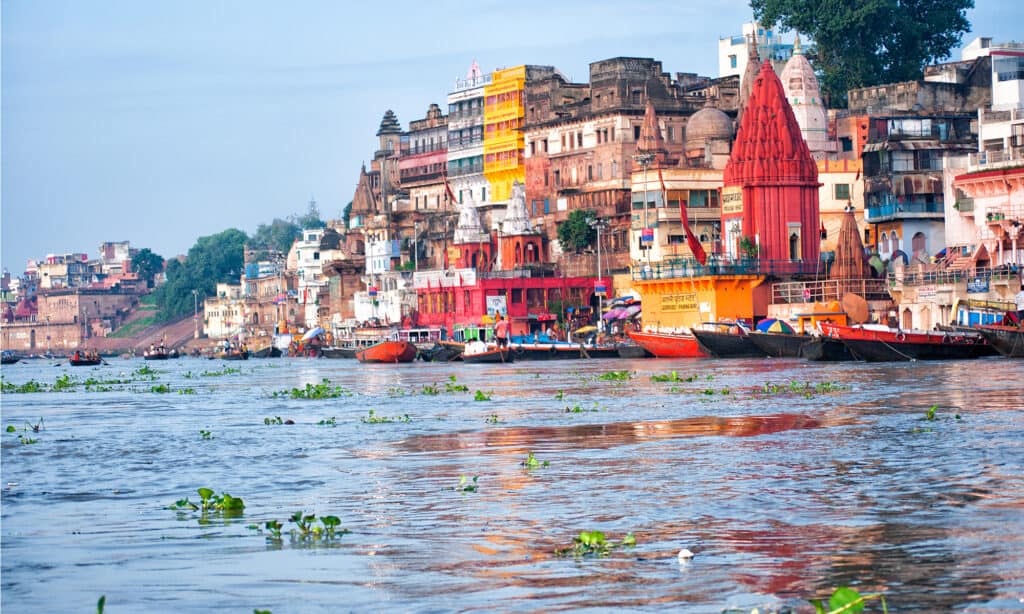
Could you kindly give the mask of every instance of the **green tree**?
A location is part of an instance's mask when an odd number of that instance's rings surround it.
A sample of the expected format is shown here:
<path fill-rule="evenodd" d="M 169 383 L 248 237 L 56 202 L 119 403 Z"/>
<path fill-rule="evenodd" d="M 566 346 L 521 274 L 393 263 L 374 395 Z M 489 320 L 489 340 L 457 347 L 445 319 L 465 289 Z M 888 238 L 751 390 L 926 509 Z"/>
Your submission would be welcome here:
<path fill-rule="evenodd" d="M 353 204 L 351 201 L 344 207 L 343 214 L 342 218 L 346 229 L 348 229 L 351 217 L 351 213 Z"/>
<path fill-rule="evenodd" d="M 243 250 L 248 238 L 245 233 L 237 229 L 229 229 L 217 234 L 199 238 L 196 243 L 189 251 L 184 261 L 171 260 L 166 268 L 167 282 L 156 291 L 156 301 L 159 307 L 159 319 L 166 321 L 192 314 L 194 307 L 193 289 L 197 291 L 199 301 L 215 293 L 217 283 L 239 283 L 243 268 Z"/>
<path fill-rule="evenodd" d="M 846 107 L 847 90 L 881 84 L 920 79 L 924 66 L 949 57 L 951 48 L 959 45 L 963 34 L 971 28 L 965 12 L 974 7 L 974 0 L 856 0 L 822 3 L 818 0 L 751 0 L 750 5 L 758 21 L 766 26 L 777 23 L 784 30 L 795 30 L 812 38 L 816 49 L 815 67 L 820 79 L 823 95 L 832 107 Z"/>
<path fill-rule="evenodd" d="M 287 254 L 295 240 L 301 238 L 301 229 L 299 225 L 291 221 L 276 218 L 269 224 L 260 224 L 250 240 L 250 248 L 257 250 L 276 251 Z"/>
<path fill-rule="evenodd" d="M 572 250 L 577 253 L 595 242 L 596 238 L 596 230 L 590 226 L 590 221 L 596 218 L 596 211 L 578 209 L 571 211 L 565 222 L 558 226 L 558 237 L 565 251 Z"/>
<path fill-rule="evenodd" d="M 132 259 L 132 267 L 141 279 L 145 280 L 148 288 L 153 288 L 155 276 L 164 269 L 164 258 L 154 253 L 148 248 L 142 248 L 138 252 Z"/>

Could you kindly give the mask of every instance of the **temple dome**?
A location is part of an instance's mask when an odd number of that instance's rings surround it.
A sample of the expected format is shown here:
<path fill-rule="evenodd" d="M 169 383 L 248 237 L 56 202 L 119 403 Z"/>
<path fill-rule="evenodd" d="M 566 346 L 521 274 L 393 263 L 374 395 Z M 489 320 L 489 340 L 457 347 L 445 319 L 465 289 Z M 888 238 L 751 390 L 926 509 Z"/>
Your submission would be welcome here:
<path fill-rule="evenodd" d="M 723 139 L 731 139 L 733 135 L 733 121 L 728 115 L 719 109 L 712 107 L 706 107 L 693 114 L 686 124 L 685 141 L 687 150 L 703 146 L 710 140 Z"/>

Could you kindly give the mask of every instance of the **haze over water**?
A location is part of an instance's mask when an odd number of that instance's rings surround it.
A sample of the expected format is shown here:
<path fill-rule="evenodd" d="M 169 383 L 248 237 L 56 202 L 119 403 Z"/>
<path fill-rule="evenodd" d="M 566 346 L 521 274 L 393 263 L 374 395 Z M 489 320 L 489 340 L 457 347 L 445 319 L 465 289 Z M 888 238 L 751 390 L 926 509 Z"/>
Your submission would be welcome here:
<path fill-rule="evenodd" d="M 11 612 L 89 612 L 104 594 L 109 612 L 202 611 L 334 612 L 341 610 L 543 610 L 616 607 L 717 613 L 729 607 L 802 606 L 842 585 L 884 594 L 892 611 L 1024 611 L 1024 362 L 995 358 L 964 362 L 829 365 L 786 360 L 619 360 L 481 365 L 452 364 L 362 365 L 353 361 L 285 359 L 230 363 L 193 359 L 157 363 L 112 358 L 107 366 L 79 369 L 40 360 L 2 367 L 4 383 L 53 382 L 59 377 L 132 380 L 105 390 L 2 394 L 2 423 L 19 429 L 2 435 L 2 607 Z M 245 514 L 234 520 L 166 509 L 203 486 L 245 499 Z M 287 520 L 296 510 L 336 515 L 351 533 L 329 541 L 291 540 Z M 602 558 L 554 556 L 583 530 L 601 530 L 614 541 L 633 531 L 638 543 Z M 319 400 L 275 398 L 272 393 L 325 380 L 353 391 L 351 396 Z M 279 542 L 246 527 L 274 519 L 287 525 Z M 478 491 L 458 492 L 460 476 L 478 476 Z M 528 470 L 520 465 L 531 452 L 551 466 Z M 598 378 L 616 369 L 632 373 L 626 382 Z M 681 547 L 697 554 L 687 565 L 676 560 Z M 444 392 L 451 376 L 469 392 Z M 145 366 L 158 370 L 154 380 L 132 373 Z M 369 410 L 396 422 L 368 424 Z M 266 425 L 263 419 L 279 416 L 296 424 Z M 650 381 L 675 370 L 678 382 Z M 839 390 L 812 389 L 825 381 L 839 385 Z M 43 419 L 40 433 L 20 430 Z M 785 385 L 788 390 L 765 392 L 764 384 Z M 477 389 L 490 394 L 490 401 L 474 401 Z M 169 385 L 171 394 L 150 392 L 157 385 Z M 439 395 L 422 394 L 436 383 Z M 924 419 L 933 404 L 936 420 Z M 334 416 L 335 426 L 317 424 Z"/>

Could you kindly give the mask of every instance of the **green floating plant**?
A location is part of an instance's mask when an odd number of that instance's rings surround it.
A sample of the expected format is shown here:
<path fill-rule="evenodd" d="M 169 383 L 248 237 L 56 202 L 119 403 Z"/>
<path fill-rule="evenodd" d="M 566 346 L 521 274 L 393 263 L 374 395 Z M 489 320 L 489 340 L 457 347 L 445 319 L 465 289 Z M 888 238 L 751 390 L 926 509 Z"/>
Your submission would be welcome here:
<path fill-rule="evenodd" d="M 208 514 L 219 514 L 225 517 L 239 516 L 243 514 L 245 507 L 244 501 L 238 497 L 234 497 L 227 493 L 217 494 L 211 488 L 201 487 L 196 489 L 201 501 L 198 505 L 187 498 L 178 500 L 167 509 L 179 511 L 200 511 L 204 516 Z"/>
<path fill-rule="evenodd" d="M 500 424 L 504 423 L 497 414 L 492 414 L 486 418 L 485 422 L 489 424 Z"/>
<path fill-rule="evenodd" d="M 473 476 L 472 479 L 467 479 L 466 475 L 460 475 L 458 484 L 451 489 L 464 494 L 470 492 L 478 492 L 479 487 L 478 482 L 478 476 Z"/>
<path fill-rule="evenodd" d="M 632 532 L 628 533 L 618 542 L 608 540 L 602 531 L 582 531 L 579 536 L 573 539 L 573 544 L 565 548 L 556 548 L 554 552 L 558 556 L 573 556 L 577 557 L 592 556 L 602 557 L 607 556 L 615 549 L 626 547 L 635 547 L 636 539 Z"/>
<path fill-rule="evenodd" d="M 884 596 L 880 593 L 862 595 L 854 589 L 847 587 L 838 587 L 830 597 L 827 604 L 818 599 L 813 599 L 809 601 L 815 608 L 816 614 L 855 614 L 863 611 L 867 601 L 879 599 L 883 612 L 888 613 L 887 606 Z"/>
<path fill-rule="evenodd" d="M 400 416 L 389 417 L 375 414 L 375 410 L 368 410 L 368 416 L 361 417 L 361 422 L 368 424 L 400 423 L 408 423 L 412 421 L 410 416 L 407 414 Z"/>
<path fill-rule="evenodd" d="M 320 426 L 329 426 L 333 427 L 336 426 L 336 417 L 333 416 L 329 418 L 321 419 L 317 424 Z"/>
<path fill-rule="evenodd" d="M 545 468 L 550 466 L 550 461 L 539 461 L 535 456 L 533 452 L 529 452 L 526 460 L 519 464 L 528 470 L 536 469 L 544 467 Z"/>
<path fill-rule="evenodd" d="M 597 379 L 608 381 L 627 381 L 632 379 L 632 373 L 625 370 L 619 371 L 609 371 L 597 376 Z"/>
<path fill-rule="evenodd" d="M 449 375 L 449 382 L 447 382 L 445 388 L 445 392 L 450 393 L 455 393 L 468 392 L 469 390 L 468 386 L 459 384 L 456 383 L 456 375 Z"/>
<path fill-rule="evenodd" d="M 476 390 L 474 398 L 475 401 L 491 401 L 491 393 L 486 393 L 480 390 Z"/>
<path fill-rule="evenodd" d="M 283 390 L 272 393 L 273 398 L 286 397 L 294 399 L 328 399 L 351 396 L 353 392 L 341 386 L 331 386 L 330 381 L 325 378 L 321 383 L 315 384 L 307 383 L 304 388 L 293 388 L 289 390 Z"/>

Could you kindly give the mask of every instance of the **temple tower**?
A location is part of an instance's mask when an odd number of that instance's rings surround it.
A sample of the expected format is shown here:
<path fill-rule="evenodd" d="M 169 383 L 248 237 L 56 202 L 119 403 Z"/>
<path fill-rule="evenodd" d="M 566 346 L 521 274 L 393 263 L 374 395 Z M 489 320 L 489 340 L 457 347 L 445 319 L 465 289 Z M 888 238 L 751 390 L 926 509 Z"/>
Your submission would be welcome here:
<path fill-rule="evenodd" d="M 787 99 L 792 107 L 794 115 L 813 158 L 824 159 L 828 150 L 827 118 L 825 108 L 822 102 L 819 85 L 813 69 L 801 49 L 798 36 L 794 45 L 793 55 L 787 63 L 780 76 Z"/>
<path fill-rule="evenodd" d="M 802 270 L 814 270 L 818 263 L 820 247 L 817 167 L 804 140 L 781 83 L 769 61 L 765 61 L 753 83 L 750 98 L 744 110 L 730 158 L 724 172 L 722 219 L 726 253 L 735 258 L 757 258 L 763 261 L 802 263 Z"/>

